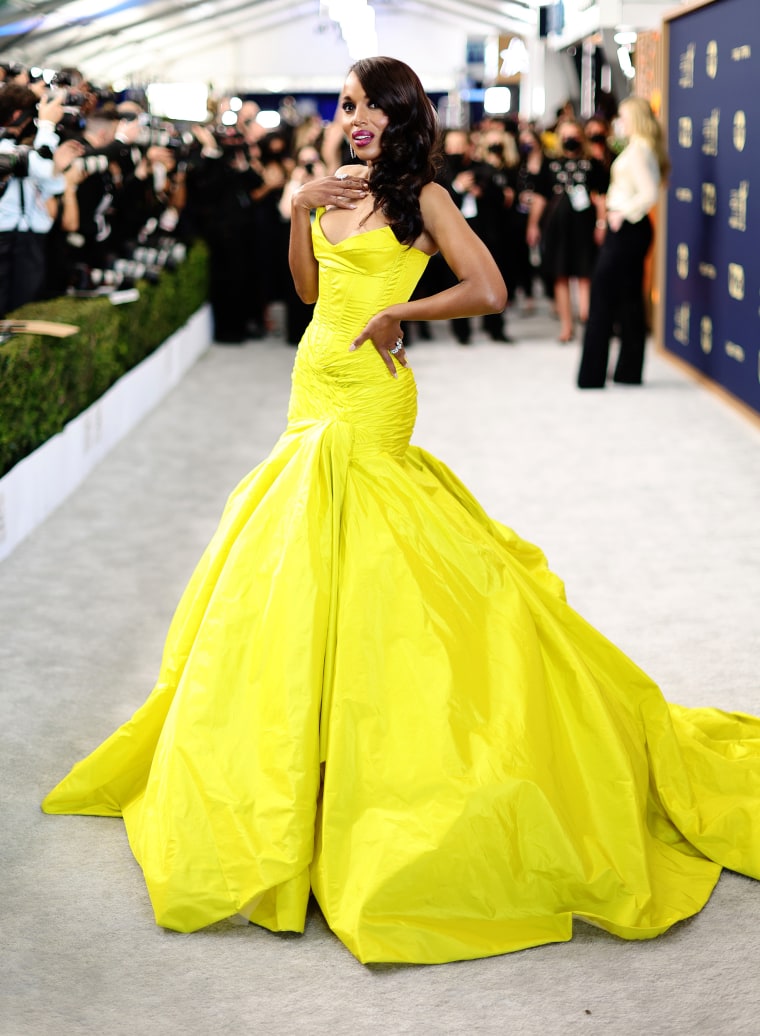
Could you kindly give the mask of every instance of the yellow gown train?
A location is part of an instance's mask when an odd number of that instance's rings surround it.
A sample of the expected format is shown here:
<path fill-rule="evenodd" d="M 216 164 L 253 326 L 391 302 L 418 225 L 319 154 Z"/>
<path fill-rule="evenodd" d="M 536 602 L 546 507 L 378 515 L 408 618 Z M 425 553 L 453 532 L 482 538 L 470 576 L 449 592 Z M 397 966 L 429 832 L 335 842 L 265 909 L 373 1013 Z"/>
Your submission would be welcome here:
<path fill-rule="evenodd" d="M 411 369 L 391 378 L 371 343 L 351 354 L 347 346 L 377 309 L 409 297 L 428 257 L 400 244 L 387 226 L 330 244 L 316 219 L 312 236 L 320 268 L 320 300 L 296 358 L 287 428 L 270 455 L 237 486 L 172 619 L 156 688 L 136 714 L 72 771 L 43 801 L 45 812 L 122 816 L 160 925 L 189 932 L 238 913 L 269 929 L 302 931 L 311 890 L 332 930 L 361 961 L 433 962 L 492 955 L 571 937 L 574 916 L 628 939 L 648 939 L 702 909 L 724 866 L 760 878 L 760 720 L 746 715 L 669 705 L 643 671 L 569 607 L 540 550 L 488 516 L 448 468 L 410 441 L 416 414 L 416 389 Z"/>

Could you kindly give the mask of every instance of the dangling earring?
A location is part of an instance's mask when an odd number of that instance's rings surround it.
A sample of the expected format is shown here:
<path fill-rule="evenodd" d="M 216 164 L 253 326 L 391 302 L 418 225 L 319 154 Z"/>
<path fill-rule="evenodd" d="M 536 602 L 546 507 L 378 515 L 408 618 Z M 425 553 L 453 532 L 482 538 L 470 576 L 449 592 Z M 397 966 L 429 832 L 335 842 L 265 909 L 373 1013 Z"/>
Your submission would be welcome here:
<path fill-rule="evenodd" d="M 356 159 L 356 154 L 351 143 L 349 141 L 349 145 L 350 155 L 353 161 Z"/>

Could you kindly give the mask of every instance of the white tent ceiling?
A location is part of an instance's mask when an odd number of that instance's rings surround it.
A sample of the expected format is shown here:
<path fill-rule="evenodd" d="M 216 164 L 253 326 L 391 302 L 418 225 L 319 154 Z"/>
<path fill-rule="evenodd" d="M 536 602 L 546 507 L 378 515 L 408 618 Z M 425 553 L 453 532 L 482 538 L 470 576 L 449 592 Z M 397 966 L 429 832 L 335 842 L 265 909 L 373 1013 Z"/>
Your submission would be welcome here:
<path fill-rule="evenodd" d="M 336 25 L 327 16 L 327 3 L 316 0 L 37 0 L 0 0 L 0 58 L 55 68 L 74 65 L 95 82 L 170 80 L 204 80 L 218 89 L 263 90 L 334 90 L 352 59 Z M 464 68 L 467 38 L 514 34 L 530 39 L 538 37 L 539 7 L 549 6 L 549 0 L 371 0 L 376 16 L 378 51 L 406 60 L 419 72 L 428 89 L 451 89 Z M 657 0 L 564 0 L 565 30 L 553 43 L 569 42 L 604 26 L 622 23 L 645 29 L 659 24 L 662 13 L 674 5 Z"/>

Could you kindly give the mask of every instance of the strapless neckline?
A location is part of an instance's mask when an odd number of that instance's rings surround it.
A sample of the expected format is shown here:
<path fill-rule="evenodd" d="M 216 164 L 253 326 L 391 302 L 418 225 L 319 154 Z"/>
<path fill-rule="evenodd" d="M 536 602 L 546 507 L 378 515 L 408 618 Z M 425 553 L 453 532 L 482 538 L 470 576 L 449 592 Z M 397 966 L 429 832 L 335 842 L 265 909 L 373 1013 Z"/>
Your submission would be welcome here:
<path fill-rule="evenodd" d="M 332 241 L 327 235 L 322 227 L 321 220 L 322 216 L 326 210 L 323 206 L 317 210 L 316 223 L 323 238 L 331 247 L 337 248 L 349 242 L 362 237 L 382 231 L 391 230 L 390 224 L 351 234 L 336 242 Z"/>
<path fill-rule="evenodd" d="M 321 220 L 322 216 L 326 210 L 324 207 L 320 207 L 317 211 L 315 223 L 322 238 L 330 248 L 337 249 L 348 243 L 368 236 L 379 232 L 390 231 L 394 239 L 399 246 L 403 248 L 407 247 L 397 240 L 389 224 L 363 231 L 351 234 L 337 242 L 333 242 L 327 235 L 322 227 Z M 430 255 L 422 250 L 411 244 L 410 249 L 418 252 L 429 259 Z"/>

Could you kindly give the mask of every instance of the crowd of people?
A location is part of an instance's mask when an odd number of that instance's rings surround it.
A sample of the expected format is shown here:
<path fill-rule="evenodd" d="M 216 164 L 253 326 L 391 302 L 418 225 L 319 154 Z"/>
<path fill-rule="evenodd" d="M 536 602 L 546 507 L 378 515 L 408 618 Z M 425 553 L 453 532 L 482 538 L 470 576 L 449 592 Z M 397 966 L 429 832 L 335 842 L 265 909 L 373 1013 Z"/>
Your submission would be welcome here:
<path fill-rule="evenodd" d="M 174 134 L 153 124 L 143 104 L 92 88 L 75 69 L 61 71 L 51 85 L 23 68 L 6 69 L 0 91 L 0 316 L 24 304 L 73 292 L 85 294 L 110 289 L 122 282 L 152 276 L 181 257 L 184 232 L 178 226 L 185 204 L 184 166 Z"/>
<path fill-rule="evenodd" d="M 210 250 L 210 293 L 216 341 L 235 344 L 267 334 L 273 301 L 284 303 L 286 341 L 297 344 L 311 316 L 311 308 L 297 297 L 289 274 L 287 257 L 291 194 L 306 182 L 333 173 L 349 156 L 339 125 L 286 98 L 275 130 L 261 125 L 259 107 L 253 100 L 218 101 L 205 124 L 177 125 L 151 117 L 141 95 L 118 96 L 91 86 L 77 69 L 64 69 L 50 84 L 23 68 L 4 66 L 0 98 L 0 316 L 27 302 L 71 292 L 104 291 L 173 261 L 175 246 L 202 236 Z M 491 252 L 507 285 L 509 301 L 505 312 L 482 318 L 482 330 L 496 342 L 510 342 L 507 320 L 509 306 L 530 314 L 540 294 L 558 319 L 558 341 L 570 342 L 589 316 L 591 278 L 608 229 L 606 201 L 616 143 L 610 118 L 600 113 L 581 120 L 568 102 L 548 128 L 512 117 L 484 117 L 476 126 L 445 129 L 438 176 L 472 228 Z M 440 257 L 433 257 L 418 287 L 418 296 L 441 290 L 454 276 Z M 471 319 L 452 320 L 452 334 L 463 346 L 471 341 Z M 422 322 L 405 329 L 408 341 L 431 336 L 430 328 Z"/>

